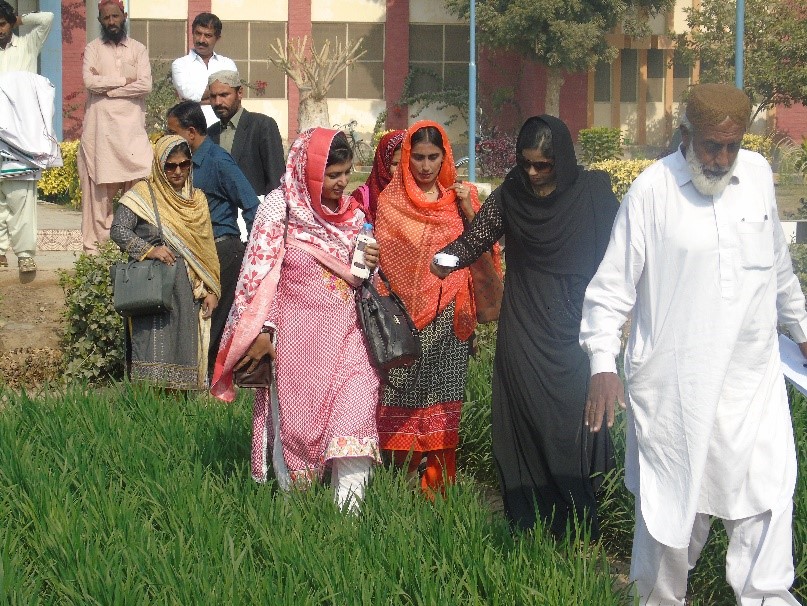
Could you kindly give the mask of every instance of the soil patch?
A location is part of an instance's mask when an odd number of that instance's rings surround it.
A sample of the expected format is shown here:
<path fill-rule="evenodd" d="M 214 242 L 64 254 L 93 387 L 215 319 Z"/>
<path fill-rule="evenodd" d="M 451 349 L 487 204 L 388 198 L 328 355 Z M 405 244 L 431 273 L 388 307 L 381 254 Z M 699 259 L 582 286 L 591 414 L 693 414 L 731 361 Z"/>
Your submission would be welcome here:
<path fill-rule="evenodd" d="M 32 281 L 22 284 L 16 268 L 4 269 L 0 270 L 0 354 L 19 349 L 46 348 L 58 349 L 62 327 L 62 316 L 64 309 L 64 294 L 58 283 L 58 276 L 55 270 L 39 270 Z"/>
<path fill-rule="evenodd" d="M 62 316 L 64 308 L 64 294 L 58 283 L 58 276 L 55 270 L 38 270 L 33 280 L 21 281 L 15 266 L 13 269 L 0 268 L 0 384 L 11 388 L 28 387 L 56 378 L 60 368 L 61 354 L 59 344 L 62 331 Z"/>

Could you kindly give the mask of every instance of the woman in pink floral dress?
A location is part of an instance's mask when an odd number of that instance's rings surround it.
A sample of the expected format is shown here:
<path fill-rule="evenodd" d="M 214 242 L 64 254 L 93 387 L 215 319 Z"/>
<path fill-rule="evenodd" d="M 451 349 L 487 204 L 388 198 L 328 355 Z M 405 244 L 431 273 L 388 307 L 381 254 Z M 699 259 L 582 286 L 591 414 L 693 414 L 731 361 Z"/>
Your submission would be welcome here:
<path fill-rule="evenodd" d="M 233 369 L 253 364 L 267 353 L 275 359 L 276 388 L 257 390 L 253 410 L 252 475 L 259 482 L 266 481 L 270 456 L 280 488 L 304 487 L 321 477 L 327 465 L 331 465 L 335 500 L 340 507 L 358 508 L 373 464 L 380 461 L 376 420 L 380 381 L 370 362 L 357 320 L 353 289 L 359 283 L 349 272 L 349 262 L 356 236 L 365 220 L 355 201 L 343 193 L 352 167 L 352 154 L 344 133 L 317 127 L 302 133 L 292 147 L 281 186 L 269 194 L 259 207 L 245 255 L 235 297 L 217 358 L 211 392 L 225 401 L 234 400 Z M 366 262 L 373 269 L 378 261 L 378 248 L 368 246 Z"/>

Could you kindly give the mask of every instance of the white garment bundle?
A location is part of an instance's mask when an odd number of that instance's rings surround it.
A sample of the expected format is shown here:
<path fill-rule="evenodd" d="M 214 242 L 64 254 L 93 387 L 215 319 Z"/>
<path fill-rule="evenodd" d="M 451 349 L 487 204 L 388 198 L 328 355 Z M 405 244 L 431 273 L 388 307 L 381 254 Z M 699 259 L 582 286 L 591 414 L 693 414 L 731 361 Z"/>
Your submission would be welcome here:
<path fill-rule="evenodd" d="M 25 162 L 41 169 L 62 166 L 62 157 L 53 129 L 53 123 L 55 89 L 48 79 L 40 75 L 27 72 L 9 72 L 0 75 L 0 139 L 7 151 L 16 156 L 18 162 Z"/>

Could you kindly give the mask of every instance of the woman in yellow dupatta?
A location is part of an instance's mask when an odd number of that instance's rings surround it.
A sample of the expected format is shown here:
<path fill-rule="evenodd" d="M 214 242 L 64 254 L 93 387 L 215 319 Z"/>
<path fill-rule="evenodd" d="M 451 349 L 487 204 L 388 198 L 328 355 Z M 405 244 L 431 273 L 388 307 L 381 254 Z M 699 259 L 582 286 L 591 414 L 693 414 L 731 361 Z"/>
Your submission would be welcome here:
<path fill-rule="evenodd" d="M 177 267 L 171 311 L 158 314 L 127 319 L 127 368 L 131 379 L 147 380 L 170 389 L 197 390 L 206 388 L 210 317 L 217 304 L 220 293 L 219 263 L 215 247 L 208 205 L 204 193 L 193 188 L 191 177 L 191 153 L 185 139 L 172 135 L 157 140 L 151 175 L 138 183 L 121 198 L 111 229 L 111 239 L 134 260 L 155 259 Z M 163 234 L 158 229 L 154 209 L 156 203 Z"/>

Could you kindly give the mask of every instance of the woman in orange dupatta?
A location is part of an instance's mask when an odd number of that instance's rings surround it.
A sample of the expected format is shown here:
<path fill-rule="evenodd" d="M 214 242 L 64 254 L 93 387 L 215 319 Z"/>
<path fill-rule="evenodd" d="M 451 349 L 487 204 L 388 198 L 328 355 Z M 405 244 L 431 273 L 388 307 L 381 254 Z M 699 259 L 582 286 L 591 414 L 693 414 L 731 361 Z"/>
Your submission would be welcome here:
<path fill-rule="evenodd" d="M 469 342 L 477 323 L 470 272 L 467 268 L 456 271 L 442 281 L 430 272 L 429 267 L 434 254 L 462 234 L 465 223 L 471 221 L 480 205 L 475 187 L 469 183 L 457 183 L 452 151 L 445 130 L 435 122 L 420 121 L 409 128 L 402 144 L 401 162 L 390 183 L 379 196 L 375 234 L 382 252 L 380 263 L 394 291 L 400 295 L 420 334 L 423 350 L 422 359 L 412 367 L 391 370 L 383 394 L 378 420 L 379 444 L 401 466 L 409 456 L 409 471 L 414 473 L 425 456 L 426 468 L 421 480 L 421 488 L 428 496 L 443 489 L 444 482 L 453 482 L 456 469 L 455 454 L 470 351 Z"/>

